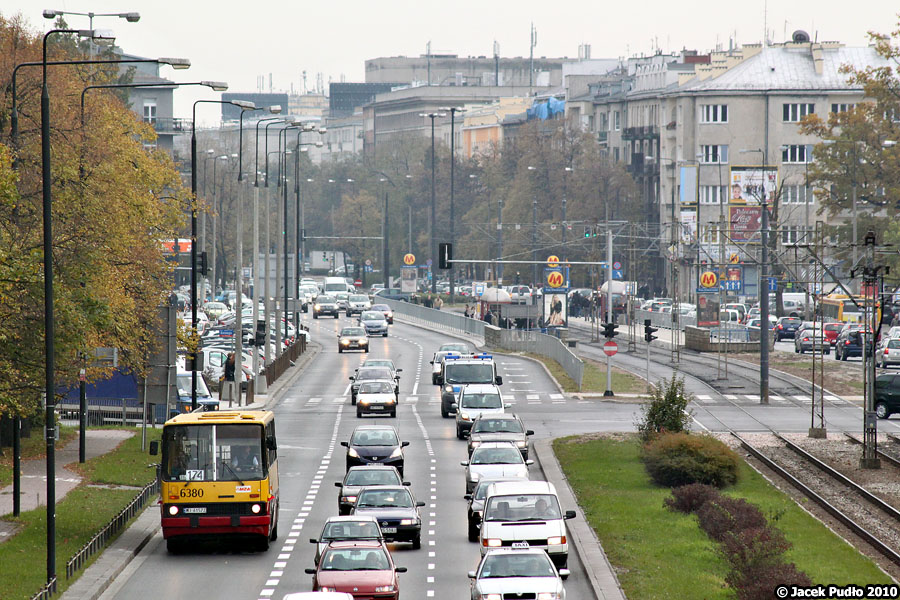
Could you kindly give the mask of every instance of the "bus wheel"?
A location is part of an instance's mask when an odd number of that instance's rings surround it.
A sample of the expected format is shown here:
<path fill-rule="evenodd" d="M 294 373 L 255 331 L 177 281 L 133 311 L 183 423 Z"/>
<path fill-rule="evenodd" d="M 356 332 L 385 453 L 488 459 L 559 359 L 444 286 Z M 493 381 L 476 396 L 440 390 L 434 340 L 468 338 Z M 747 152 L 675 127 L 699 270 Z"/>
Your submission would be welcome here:
<path fill-rule="evenodd" d="M 180 554 L 183 548 L 181 541 L 176 538 L 170 538 L 166 540 L 167 551 L 172 554 Z"/>
<path fill-rule="evenodd" d="M 258 547 L 259 551 L 264 552 L 268 551 L 270 542 L 270 536 L 261 536 L 258 542 Z"/>
<path fill-rule="evenodd" d="M 276 541 L 278 537 L 278 528 L 277 521 L 271 532 L 269 537 L 269 541 Z"/>

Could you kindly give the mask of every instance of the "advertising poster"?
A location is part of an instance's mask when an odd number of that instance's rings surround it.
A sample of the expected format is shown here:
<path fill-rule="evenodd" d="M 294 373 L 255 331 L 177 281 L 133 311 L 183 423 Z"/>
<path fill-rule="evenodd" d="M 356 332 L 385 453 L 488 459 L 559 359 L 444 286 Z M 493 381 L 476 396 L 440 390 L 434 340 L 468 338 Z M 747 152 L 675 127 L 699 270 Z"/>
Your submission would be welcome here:
<path fill-rule="evenodd" d="M 697 236 L 697 213 L 693 211 L 688 212 L 683 212 L 680 214 L 681 224 L 681 243 L 693 244 L 696 240 Z"/>
<path fill-rule="evenodd" d="M 543 306 L 544 322 L 546 327 L 565 327 L 567 324 L 567 294 L 550 292 L 543 295 Z"/>
<path fill-rule="evenodd" d="M 401 267 L 401 293 L 415 293 L 417 285 L 417 268 L 414 266 Z"/>
<path fill-rule="evenodd" d="M 731 168 L 730 177 L 729 204 L 734 205 L 760 205 L 764 197 L 770 203 L 774 202 L 777 189 L 778 169 L 774 167 L 746 166 L 748 167 L 736 166 Z"/>
<path fill-rule="evenodd" d="M 698 293 L 697 322 L 698 327 L 717 327 L 719 324 L 719 312 L 718 289 L 715 293 Z"/>
<path fill-rule="evenodd" d="M 731 240 L 738 243 L 743 242 L 757 241 L 758 237 L 758 233 L 761 227 L 762 206 L 729 206 L 729 215 L 731 234 Z"/>
<path fill-rule="evenodd" d="M 685 166 L 680 168 L 680 203 L 684 205 L 692 204 L 696 206 L 698 193 L 698 166 Z"/>
<path fill-rule="evenodd" d="M 728 281 L 743 281 L 743 266 L 728 266 L 725 270 L 725 279 Z"/>

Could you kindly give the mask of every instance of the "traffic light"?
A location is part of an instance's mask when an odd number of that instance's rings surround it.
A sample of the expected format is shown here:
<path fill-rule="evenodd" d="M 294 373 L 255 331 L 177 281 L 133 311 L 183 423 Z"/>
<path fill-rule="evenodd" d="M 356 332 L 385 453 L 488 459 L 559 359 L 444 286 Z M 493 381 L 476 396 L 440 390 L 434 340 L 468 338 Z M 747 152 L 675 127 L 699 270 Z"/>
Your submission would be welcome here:
<path fill-rule="evenodd" d="M 208 267 L 208 256 L 206 251 L 201 251 L 199 258 L 199 273 L 203 276 L 207 276 L 209 268 Z"/>
<path fill-rule="evenodd" d="M 327 253 L 328 252 L 324 251 L 322 253 L 322 258 L 323 262 L 327 262 L 328 260 Z"/>
<path fill-rule="evenodd" d="M 618 335 L 618 332 L 616 330 L 619 324 L 611 323 L 604 323 L 603 326 L 604 331 L 603 335 L 608 339 L 611 339 Z"/>
<path fill-rule="evenodd" d="M 645 319 L 644 324 L 644 338 L 647 343 L 650 343 L 658 337 L 652 334 L 658 330 L 658 328 L 652 327 L 650 319 Z"/>
<path fill-rule="evenodd" d="M 452 252 L 452 243 L 439 243 L 439 269 L 450 269 L 451 265 L 450 261 L 454 260 L 453 259 Z"/>
<path fill-rule="evenodd" d="M 587 238 L 592 237 L 592 227 L 588 226 L 584 226 L 584 237 Z"/>

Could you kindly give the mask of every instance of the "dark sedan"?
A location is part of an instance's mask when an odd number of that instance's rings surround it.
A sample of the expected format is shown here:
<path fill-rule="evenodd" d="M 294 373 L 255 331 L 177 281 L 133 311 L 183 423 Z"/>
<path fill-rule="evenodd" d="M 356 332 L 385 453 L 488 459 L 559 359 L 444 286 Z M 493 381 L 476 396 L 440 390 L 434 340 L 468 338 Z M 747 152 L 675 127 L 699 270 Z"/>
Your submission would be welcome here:
<path fill-rule="evenodd" d="M 336 298 L 324 295 L 317 296 L 317 298 L 313 307 L 313 318 L 317 319 L 321 316 L 330 315 L 337 319 L 339 316 L 340 309 Z"/>
<path fill-rule="evenodd" d="M 520 451 L 525 460 L 528 456 L 528 437 L 535 433 L 531 430 L 526 430 L 521 420 L 515 414 L 505 413 L 503 414 L 493 414 L 481 416 L 475 419 L 469 432 L 468 451 L 470 455 L 474 449 L 485 443 L 494 442 L 509 442 L 515 445 Z"/>
<path fill-rule="evenodd" d="M 425 502 L 417 502 L 408 488 L 401 486 L 381 486 L 372 488 L 364 488 L 360 493 L 355 507 L 352 512 L 352 516 L 370 516 L 375 517 L 386 540 L 411 542 L 414 549 L 419 549 L 421 545 L 421 519 L 417 508 L 425 506 Z"/>
<path fill-rule="evenodd" d="M 396 467 L 402 478 L 404 465 L 404 453 L 403 448 L 409 445 L 408 441 L 400 441 L 396 430 L 392 426 L 378 425 L 364 425 L 356 428 L 353 432 L 349 441 L 344 441 L 340 444 L 347 448 L 346 459 L 346 469 L 349 470 L 352 466 L 375 464 L 386 465 Z"/>
<path fill-rule="evenodd" d="M 801 324 L 801 320 L 796 317 L 782 317 L 778 319 L 774 328 L 774 333 L 776 341 L 780 341 L 784 339 L 793 339 Z"/>
<path fill-rule="evenodd" d="M 342 482 L 335 482 L 336 487 L 341 488 L 338 497 L 338 507 L 340 515 L 349 515 L 356 502 L 358 495 L 363 487 L 371 487 L 381 485 L 409 485 L 408 481 L 404 483 L 395 467 L 380 465 L 367 465 L 365 466 L 356 466 L 349 469 Z"/>
<path fill-rule="evenodd" d="M 378 311 L 382 313 L 389 324 L 393 324 L 393 312 L 391 308 L 386 304 L 374 304 L 370 310 L 374 311 Z"/>
<path fill-rule="evenodd" d="M 473 542 L 478 541 L 483 514 L 487 490 L 488 486 L 494 483 L 506 481 L 522 481 L 522 479 L 484 479 L 479 481 L 471 494 L 466 494 L 465 497 L 468 502 L 467 510 L 468 530 L 468 541 Z"/>

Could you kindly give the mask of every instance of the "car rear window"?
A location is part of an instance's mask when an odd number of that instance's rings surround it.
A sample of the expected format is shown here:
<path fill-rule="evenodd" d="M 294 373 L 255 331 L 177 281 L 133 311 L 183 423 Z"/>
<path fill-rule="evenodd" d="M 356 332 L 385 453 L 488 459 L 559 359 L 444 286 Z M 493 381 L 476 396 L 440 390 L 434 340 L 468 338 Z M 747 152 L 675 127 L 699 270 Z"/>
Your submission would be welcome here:
<path fill-rule="evenodd" d="M 828 323 L 824 325 L 824 327 L 826 331 L 840 331 L 840 330 L 843 326 L 843 324 L 839 323 Z"/>

